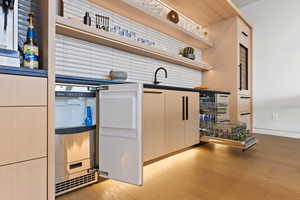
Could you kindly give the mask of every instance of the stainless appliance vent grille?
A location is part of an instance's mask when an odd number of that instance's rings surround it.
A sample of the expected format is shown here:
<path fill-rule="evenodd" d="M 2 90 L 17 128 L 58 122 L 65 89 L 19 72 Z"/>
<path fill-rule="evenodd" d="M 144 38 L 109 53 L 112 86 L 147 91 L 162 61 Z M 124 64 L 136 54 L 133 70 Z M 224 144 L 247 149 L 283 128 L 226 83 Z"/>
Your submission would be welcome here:
<path fill-rule="evenodd" d="M 82 187 L 93 183 L 97 181 L 97 178 L 96 173 L 89 173 L 91 174 L 87 174 L 83 176 L 82 176 L 72 179 L 56 184 L 56 189 L 55 187 L 56 195 L 57 196 L 68 192 Z"/>

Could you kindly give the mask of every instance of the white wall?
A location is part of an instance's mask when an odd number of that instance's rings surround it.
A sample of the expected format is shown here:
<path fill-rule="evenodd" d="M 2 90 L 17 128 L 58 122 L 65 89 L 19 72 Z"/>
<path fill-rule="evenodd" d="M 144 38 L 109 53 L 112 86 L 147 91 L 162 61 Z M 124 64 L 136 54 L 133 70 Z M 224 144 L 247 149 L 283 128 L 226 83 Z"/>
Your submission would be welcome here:
<path fill-rule="evenodd" d="M 300 6 L 300 0 L 262 0 L 242 8 L 242 10 L 254 26 L 254 128 L 257 133 L 271 134 L 292 137 L 300 138 L 300 24 L 299 22 L 300 16 L 299 10 Z"/>

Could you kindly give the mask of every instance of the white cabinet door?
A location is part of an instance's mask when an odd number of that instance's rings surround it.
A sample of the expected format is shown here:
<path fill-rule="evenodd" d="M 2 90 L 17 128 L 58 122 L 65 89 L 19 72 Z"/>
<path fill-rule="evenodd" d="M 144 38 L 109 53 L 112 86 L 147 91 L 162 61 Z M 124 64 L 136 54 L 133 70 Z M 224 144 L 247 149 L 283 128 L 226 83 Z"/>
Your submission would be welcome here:
<path fill-rule="evenodd" d="M 143 181 L 143 167 L 142 144 L 142 125 L 141 121 L 142 115 L 142 90 L 143 86 L 140 84 L 122 84 L 118 85 L 110 85 L 107 90 L 101 90 L 99 95 L 100 101 L 99 110 L 100 108 L 99 137 L 99 160 L 100 176 L 136 185 L 142 185 Z"/>

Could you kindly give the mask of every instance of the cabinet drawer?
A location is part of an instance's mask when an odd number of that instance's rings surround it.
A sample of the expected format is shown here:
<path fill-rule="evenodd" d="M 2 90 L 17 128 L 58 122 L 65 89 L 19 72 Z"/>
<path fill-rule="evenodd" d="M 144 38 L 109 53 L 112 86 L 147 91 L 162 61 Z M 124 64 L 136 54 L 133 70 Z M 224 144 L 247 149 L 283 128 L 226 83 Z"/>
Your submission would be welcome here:
<path fill-rule="evenodd" d="M 239 100 L 239 113 L 251 113 L 251 98 L 245 97 L 241 97 Z"/>
<path fill-rule="evenodd" d="M 1 90 L 0 106 L 34 106 L 47 105 L 47 78 L 30 77 L 20 76 L 9 75 L 5 75 L 1 74 L 0 77 L 0 92 Z"/>
<path fill-rule="evenodd" d="M 1 199 L 10 200 L 47 200 L 47 165 L 46 158 L 43 159 L 41 159 L 25 162 L 0 167 L 0 189 Z"/>
<path fill-rule="evenodd" d="M 47 145 L 47 112 L 46 107 L 0 107 L 0 149 L 1 147 L 0 156 L 0 166 L 7 164 L 46 156 Z"/>

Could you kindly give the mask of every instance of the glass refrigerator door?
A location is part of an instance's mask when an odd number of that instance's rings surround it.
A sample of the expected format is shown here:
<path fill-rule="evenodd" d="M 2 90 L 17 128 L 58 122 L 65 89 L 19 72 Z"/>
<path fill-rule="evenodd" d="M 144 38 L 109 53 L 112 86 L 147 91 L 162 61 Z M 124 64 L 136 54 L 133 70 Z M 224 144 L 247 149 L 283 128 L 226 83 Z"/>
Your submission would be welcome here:
<path fill-rule="evenodd" d="M 249 90 L 249 62 L 248 48 L 240 44 L 240 50 L 239 54 L 240 54 L 239 76 L 239 86 L 240 94 L 247 94 Z"/>

